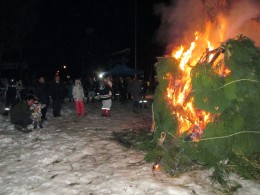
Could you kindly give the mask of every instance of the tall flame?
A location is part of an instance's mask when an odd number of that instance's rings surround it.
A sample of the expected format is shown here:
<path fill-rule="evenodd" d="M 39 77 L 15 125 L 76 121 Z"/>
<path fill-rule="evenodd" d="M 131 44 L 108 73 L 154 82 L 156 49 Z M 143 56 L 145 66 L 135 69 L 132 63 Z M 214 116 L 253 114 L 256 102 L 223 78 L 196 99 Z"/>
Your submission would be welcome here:
<path fill-rule="evenodd" d="M 206 30 L 204 36 L 195 31 L 195 39 L 186 50 L 184 46 L 182 45 L 172 52 L 172 57 L 176 58 L 179 62 L 179 68 L 181 73 L 177 77 L 169 73 L 166 76 L 169 81 L 166 94 L 169 102 L 172 108 L 172 113 L 177 117 L 178 125 L 178 134 L 180 135 L 186 132 L 194 134 L 193 139 L 194 141 L 198 141 L 202 135 L 204 130 L 209 122 L 213 121 L 214 115 L 210 113 L 203 110 L 196 109 L 194 105 L 194 99 L 191 94 L 192 87 L 191 84 L 191 71 L 193 67 L 197 65 L 197 63 L 206 47 L 210 51 L 214 50 L 213 43 L 209 41 L 209 35 L 211 31 L 211 25 Z M 210 53 L 208 61 L 211 61 L 214 55 Z M 219 39 L 221 36 L 219 34 Z M 227 71 L 227 69 L 224 70 Z"/>

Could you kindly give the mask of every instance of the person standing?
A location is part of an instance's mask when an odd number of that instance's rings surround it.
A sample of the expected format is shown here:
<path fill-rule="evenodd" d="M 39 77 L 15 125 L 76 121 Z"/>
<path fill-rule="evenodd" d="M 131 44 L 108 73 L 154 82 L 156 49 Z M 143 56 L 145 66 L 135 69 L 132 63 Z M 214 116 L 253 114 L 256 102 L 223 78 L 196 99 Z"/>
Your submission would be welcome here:
<path fill-rule="evenodd" d="M 122 77 L 120 77 L 119 80 L 119 87 L 120 97 L 120 101 L 122 105 L 126 103 L 127 103 L 127 90 L 128 84 L 126 80 Z"/>
<path fill-rule="evenodd" d="M 139 113 L 140 109 L 139 111 L 140 107 L 140 103 L 139 105 L 140 100 L 142 100 L 142 81 L 141 81 L 136 78 L 135 78 L 132 83 L 131 93 L 133 96 L 133 102 L 134 100 L 133 107 L 133 112 L 135 113 Z"/>
<path fill-rule="evenodd" d="M 10 111 L 14 106 L 16 104 L 21 101 L 21 99 L 19 91 L 14 80 L 15 79 L 10 79 L 10 80 L 5 92 L 5 113 L 3 114 L 8 115 L 8 111 Z"/>
<path fill-rule="evenodd" d="M 132 95 L 133 81 L 132 77 L 128 77 L 127 80 L 128 85 L 127 88 L 127 99 L 130 100 L 132 99 Z"/>
<path fill-rule="evenodd" d="M 56 117 L 60 117 L 61 115 L 60 113 L 63 101 L 64 95 L 64 87 L 62 83 L 60 81 L 60 76 L 58 75 L 56 75 L 52 84 L 51 82 L 51 94 L 52 100 L 53 116 Z"/>
<path fill-rule="evenodd" d="M 89 77 L 88 84 L 88 100 L 87 100 L 89 103 L 90 99 L 93 104 L 95 102 L 95 98 L 94 100 L 96 93 L 96 81 L 94 76 L 93 79 Z"/>
<path fill-rule="evenodd" d="M 35 93 L 40 102 L 46 106 L 41 110 L 42 115 L 41 117 L 42 121 L 47 120 L 46 116 L 48 105 L 50 104 L 49 95 L 49 90 L 47 84 L 45 83 L 45 79 L 42 75 L 41 78 L 40 76 L 36 85 L 36 89 Z"/>
<path fill-rule="evenodd" d="M 67 86 L 68 97 L 70 102 L 74 102 L 73 95 L 72 93 L 74 85 L 73 86 L 73 81 L 71 80 L 69 80 L 69 82 Z"/>
<path fill-rule="evenodd" d="M 38 98 L 36 96 L 33 103 L 33 105 L 31 107 L 32 111 L 33 109 L 34 111 L 31 116 L 31 117 L 33 121 L 34 130 L 35 129 L 36 129 L 39 124 L 40 129 L 41 128 L 43 128 L 42 123 L 42 110 L 46 105 L 40 103 Z"/>
<path fill-rule="evenodd" d="M 105 117 L 109 117 L 111 116 L 110 111 L 112 104 L 112 99 L 111 101 L 112 95 L 112 83 L 109 78 L 110 77 L 108 77 L 104 79 L 104 81 L 100 84 L 99 91 L 99 97 L 102 101 L 102 116 Z"/>
<path fill-rule="evenodd" d="M 73 93 L 73 97 L 75 102 L 76 112 L 77 114 L 82 116 L 85 115 L 84 100 L 85 97 L 83 88 L 80 80 L 76 79 L 75 81 L 75 85 L 74 85 L 72 93 Z"/>

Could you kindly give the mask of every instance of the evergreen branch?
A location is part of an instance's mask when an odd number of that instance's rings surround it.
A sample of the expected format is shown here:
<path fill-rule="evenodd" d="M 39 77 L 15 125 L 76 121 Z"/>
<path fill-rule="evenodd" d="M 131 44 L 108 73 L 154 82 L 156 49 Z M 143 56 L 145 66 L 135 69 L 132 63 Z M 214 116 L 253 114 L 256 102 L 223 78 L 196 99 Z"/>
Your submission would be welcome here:
<path fill-rule="evenodd" d="M 240 80 L 235 80 L 225 84 L 225 85 L 222 86 L 214 90 L 218 90 L 223 88 L 227 86 L 236 82 L 244 81 L 257 82 L 258 84 L 259 81 L 258 80 L 248 79 L 238 79 Z M 190 93 L 196 92 L 196 90 L 192 90 Z"/>
<path fill-rule="evenodd" d="M 260 81 L 249 79 L 238 79 L 240 80 L 235 80 L 228 83 L 217 89 L 225 88 L 223 87 L 225 87 L 233 83 L 243 81 L 257 82 L 258 82 Z"/>
<path fill-rule="evenodd" d="M 199 141 L 213 140 L 217 139 L 221 139 L 231 137 L 239 134 L 246 133 L 251 133 L 260 134 L 260 132 L 252 131 L 240 131 L 242 132 L 238 132 L 230 135 L 217 137 L 208 138 L 200 139 Z"/>

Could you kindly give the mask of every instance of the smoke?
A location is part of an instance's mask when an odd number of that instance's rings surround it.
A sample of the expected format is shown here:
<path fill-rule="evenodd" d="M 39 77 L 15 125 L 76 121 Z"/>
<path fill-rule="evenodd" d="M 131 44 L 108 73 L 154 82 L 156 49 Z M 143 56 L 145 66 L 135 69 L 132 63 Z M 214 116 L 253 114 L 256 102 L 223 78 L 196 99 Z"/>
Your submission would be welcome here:
<path fill-rule="evenodd" d="M 257 45 L 260 45 L 260 36 L 259 38 L 260 32 L 260 21 L 256 19 L 260 16 L 260 4 L 255 1 L 251 1 L 245 0 L 244 1 L 240 1 L 239 3 L 233 5 L 227 18 L 229 26 L 226 33 L 225 37 L 226 39 L 231 38 L 239 34 L 243 34 L 251 38 L 255 41 Z"/>
<path fill-rule="evenodd" d="M 215 33 L 213 31 L 219 32 L 220 26 L 223 26 L 223 21 L 220 20 L 221 18 L 225 20 L 224 40 L 235 37 L 240 34 L 243 34 L 249 37 L 255 41 L 257 45 L 260 45 L 260 5 L 259 1 L 253 0 L 184 0 L 172 1 L 171 5 L 161 4 L 155 6 L 155 13 L 161 17 L 161 25 L 157 33 L 157 41 L 167 47 L 167 51 L 171 51 L 173 47 L 175 47 L 181 44 L 186 44 L 193 40 L 195 31 L 204 32 L 206 31 L 206 24 L 211 23 L 212 28 L 211 33 Z"/>
<path fill-rule="evenodd" d="M 201 29 L 199 28 L 203 27 L 204 20 L 207 16 L 206 12 L 203 9 L 203 3 L 199 0 L 187 0 L 183 1 L 179 0 L 176 4 L 171 4 L 173 5 L 168 6 L 164 4 L 157 5 L 155 8 L 155 13 L 161 16 L 161 25 L 157 33 L 157 40 L 162 44 L 167 46 L 167 50 L 171 50 L 171 48 L 177 45 L 184 44 L 189 42 L 189 36 L 191 36 L 194 34 L 189 34 Z"/>

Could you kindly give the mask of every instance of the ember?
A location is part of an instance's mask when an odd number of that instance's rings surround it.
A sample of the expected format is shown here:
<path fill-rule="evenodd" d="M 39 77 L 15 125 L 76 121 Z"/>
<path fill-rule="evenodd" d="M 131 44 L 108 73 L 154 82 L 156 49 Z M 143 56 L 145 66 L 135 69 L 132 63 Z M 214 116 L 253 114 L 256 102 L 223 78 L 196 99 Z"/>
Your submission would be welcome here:
<path fill-rule="evenodd" d="M 161 160 L 161 156 L 160 155 L 157 159 L 157 160 L 153 166 L 153 171 L 159 171 L 160 169 L 160 165 L 159 164 Z"/>

